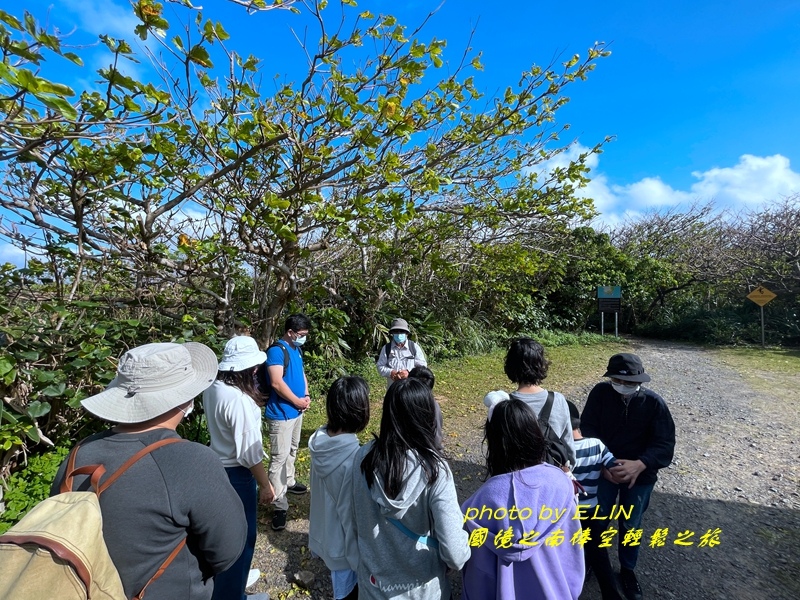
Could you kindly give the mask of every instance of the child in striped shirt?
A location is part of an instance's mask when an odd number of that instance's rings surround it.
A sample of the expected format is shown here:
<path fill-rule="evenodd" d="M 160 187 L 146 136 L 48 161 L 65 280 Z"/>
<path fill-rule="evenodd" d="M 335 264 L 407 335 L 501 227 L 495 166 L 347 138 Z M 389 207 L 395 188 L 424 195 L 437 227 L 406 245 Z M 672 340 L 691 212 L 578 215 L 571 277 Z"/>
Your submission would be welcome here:
<path fill-rule="evenodd" d="M 591 570 L 596 573 L 603 600 L 622 600 L 606 547 L 598 547 L 601 541 L 601 535 L 609 521 L 591 519 L 592 510 L 597 504 L 597 488 L 603 469 L 614 466 L 616 459 L 599 438 L 583 438 L 580 431 L 580 419 L 574 416 L 571 419 L 576 457 L 576 462 L 573 472 L 574 477 L 580 482 L 585 491 L 579 495 L 578 503 L 584 516 L 581 520 L 582 528 L 590 530 L 590 538 L 584 546 L 585 560 L 587 567 L 587 575 Z"/>

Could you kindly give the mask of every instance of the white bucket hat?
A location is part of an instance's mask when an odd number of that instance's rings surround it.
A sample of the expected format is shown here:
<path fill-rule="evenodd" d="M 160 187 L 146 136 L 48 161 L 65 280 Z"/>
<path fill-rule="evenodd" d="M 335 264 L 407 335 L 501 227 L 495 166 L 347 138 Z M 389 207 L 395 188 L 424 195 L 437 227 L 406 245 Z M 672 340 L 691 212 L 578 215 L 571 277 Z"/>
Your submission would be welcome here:
<path fill-rule="evenodd" d="M 85 399 L 81 403 L 85 409 L 101 419 L 119 423 L 140 423 L 161 415 L 199 395 L 215 381 L 217 373 L 217 360 L 214 351 L 200 343 L 188 342 L 184 344 L 168 343 L 153 343 L 134 348 L 126 352 L 120 359 L 116 377 L 103 392 Z"/>
<path fill-rule="evenodd" d="M 237 336 L 230 339 L 225 345 L 222 359 L 218 367 L 220 371 L 240 371 L 257 366 L 266 362 L 267 357 L 265 352 L 259 350 L 257 343 L 252 337 L 246 336 Z"/>

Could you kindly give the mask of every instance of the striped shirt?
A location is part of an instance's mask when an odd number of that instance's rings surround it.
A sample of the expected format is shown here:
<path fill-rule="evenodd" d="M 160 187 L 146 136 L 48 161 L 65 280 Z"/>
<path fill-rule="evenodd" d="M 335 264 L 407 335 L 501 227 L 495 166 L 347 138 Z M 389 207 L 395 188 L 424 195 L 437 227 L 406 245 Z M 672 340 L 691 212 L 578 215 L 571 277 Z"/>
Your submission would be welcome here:
<path fill-rule="evenodd" d="M 591 508 L 597 505 L 597 489 L 603 465 L 607 468 L 613 466 L 616 459 L 613 455 L 598 438 L 582 438 L 574 441 L 576 454 L 576 464 L 572 474 L 583 485 L 586 493 L 578 495 L 578 504 Z"/>

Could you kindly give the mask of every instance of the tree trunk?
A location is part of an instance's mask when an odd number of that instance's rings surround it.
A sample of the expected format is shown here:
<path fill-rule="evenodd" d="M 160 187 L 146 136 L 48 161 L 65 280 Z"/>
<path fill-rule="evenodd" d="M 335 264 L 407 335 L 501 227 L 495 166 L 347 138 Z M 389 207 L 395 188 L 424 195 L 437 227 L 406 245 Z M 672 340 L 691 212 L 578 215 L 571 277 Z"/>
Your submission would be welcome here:
<path fill-rule="evenodd" d="M 280 318 L 284 310 L 291 299 L 292 292 L 289 278 L 285 273 L 275 270 L 275 284 L 274 289 L 270 290 L 265 285 L 264 294 L 272 293 L 271 299 L 264 303 L 259 311 L 259 326 L 255 336 L 257 341 L 262 347 L 266 347 L 283 334 Z"/>

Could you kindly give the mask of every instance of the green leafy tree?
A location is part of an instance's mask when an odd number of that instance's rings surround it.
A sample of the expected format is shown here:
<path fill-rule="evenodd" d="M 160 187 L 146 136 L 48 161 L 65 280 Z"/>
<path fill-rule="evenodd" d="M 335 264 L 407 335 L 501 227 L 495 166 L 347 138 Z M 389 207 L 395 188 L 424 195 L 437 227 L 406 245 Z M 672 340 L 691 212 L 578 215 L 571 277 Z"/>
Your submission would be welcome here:
<path fill-rule="evenodd" d="M 481 68 L 479 57 L 463 57 L 443 75 L 445 43 L 441 40 L 419 41 L 419 30 L 410 34 L 392 18 L 344 7 L 330 29 L 324 1 L 305 5 L 319 27 L 319 45 L 305 48 L 310 65 L 305 80 L 284 84 L 272 97 L 264 98 L 255 83 L 259 62 L 229 53 L 229 63 L 247 73 L 245 82 L 231 74 L 224 82 L 201 74 L 200 81 L 215 104 L 196 125 L 209 143 L 202 155 L 212 172 L 221 172 L 218 147 L 255 148 L 261 139 L 269 140 L 258 154 L 226 171 L 220 181 L 197 190 L 196 201 L 222 222 L 220 230 L 236 232 L 230 241 L 256 270 L 258 336 L 264 340 L 273 338 L 281 311 L 324 269 L 335 270 L 335 252 L 325 252 L 341 243 L 363 248 L 365 256 L 383 257 L 370 249 L 391 246 L 395 230 L 404 230 L 412 223 L 426 229 L 442 215 L 473 235 L 483 236 L 482 230 L 514 232 L 519 225 L 557 213 L 574 214 L 587 208 L 572 198 L 572 190 L 586 182 L 581 161 L 542 177 L 524 174 L 564 149 L 554 145 L 563 129 L 555 126 L 555 113 L 568 99 L 561 92 L 566 85 L 589 74 L 598 58 L 608 53 L 602 46 L 591 48 L 584 59 L 576 56 L 560 66 L 535 67 L 523 74 L 519 85 L 498 98 L 483 99 L 467 71 Z M 355 62 L 366 42 L 379 51 Z M 383 285 L 372 304 L 373 312 L 380 309 Z"/>
<path fill-rule="evenodd" d="M 259 86 L 265 67 L 256 57 L 239 54 L 224 27 L 185 1 L 172 6 L 184 25 L 170 25 L 160 2 L 140 0 L 132 5 L 139 22 L 133 33 L 149 43 L 137 51 L 128 40 L 99 36 L 112 58 L 93 89 L 75 90 L 46 78 L 46 59 L 67 60 L 80 69 L 82 48 L 72 48 L 26 13 L 20 18 L 0 11 L 0 167 L 2 171 L 0 235 L 26 251 L 27 267 L 7 276 L 19 287 L 9 298 L 3 327 L 10 340 L 0 360 L 17 416 L 13 435 L 72 434 L 84 424 L 74 410 L 79 400 L 109 380 L 114 358 L 129 346 L 157 339 L 215 338 L 207 325 L 210 318 L 221 335 L 230 335 L 243 320 L 263 342 L 275 337 L 283 311 L 313 301 L 320 319 L 341 329 L 357 322 L 356 350 L 362 352 L 379 338 L 386 313 L 418 297 L 411 311 L 431 335 L 443 335 L 439 318 L 472 318 L 481 313 L 478 263 L 488 264 L 494 247 L 524 240 L 532 272 L 541 246 L 534 238 L 591 214 L 590 202 L 576 200 L 572 192 L 587 181 L 582 157 L 566 167 L 542 174 L 537 166 L 564 150 L 555 114 L 567 101 L 565 86 L 585 78 L 607 51 L 601 44 L 560 64 L 533 66 L 496 98 L 482 97 L 472 76 L 481 69 L 480 56 L 468 50 L 454 60 L 446 58 L 444 40 L 422 38 L 422 28 L 409 31 L 390 16 L 360 11 L 350 1 L 328 8 L 326 2 L 237 2 L 251 10 L 300 9 L 316 26 L 318 43 L 301 47 L 308 55 L 308 72 L 268 93 Z M 351 346 L 330 327 L 320 326 L 328 342 L 315 351 L 321 360 L 340 359 Z M 123 65 L 135 61 L 150 65 L 141 81 L 127 74 Z"/>

